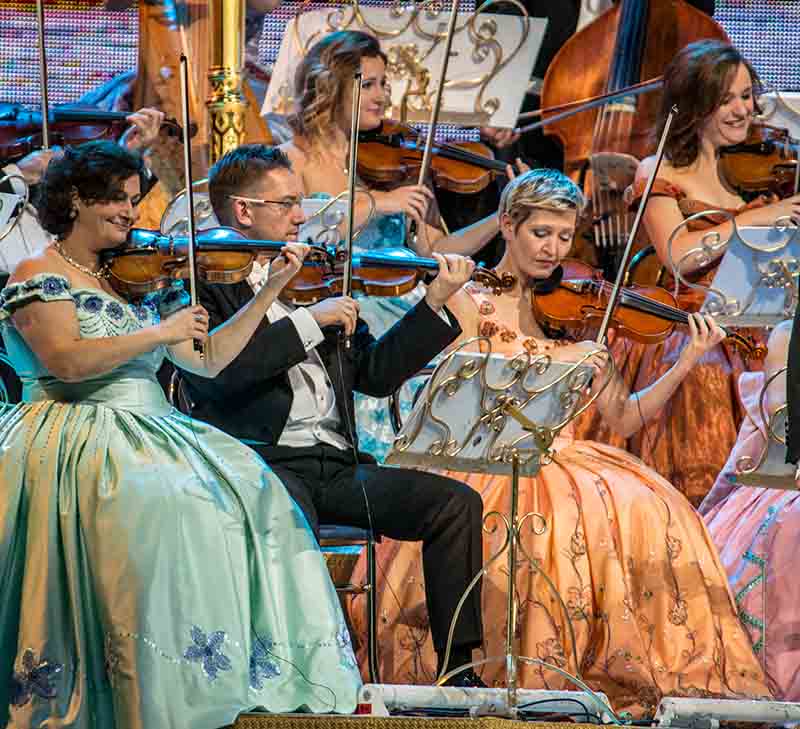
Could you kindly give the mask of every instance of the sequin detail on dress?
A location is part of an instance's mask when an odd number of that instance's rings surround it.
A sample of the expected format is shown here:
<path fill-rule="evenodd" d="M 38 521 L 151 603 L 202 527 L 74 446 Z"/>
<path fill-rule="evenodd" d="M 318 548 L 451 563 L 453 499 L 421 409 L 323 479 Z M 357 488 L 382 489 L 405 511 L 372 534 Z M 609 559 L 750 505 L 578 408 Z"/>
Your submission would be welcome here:
<path fill-rule="evenodd" d="M 264 686 L 263 679 L 272 679 L 281 675 L 281 671 L 279 666 L 272 658 L 272 650 L 274 643 L 268 639 L 262 639 L 254 635 L 254 641 L 253 650 L 250 657 L 250 687 L 256 690 L 261 690 Z"/>
<path fill-rule="evenodd" d="M 353 651 L 349 631 L 345 623 L 341 623 L 336 636 L 336 642 L 341 654 L 343 664 L 348 668 L 355 668 L 357 664 Z"/>
<path fill-rule="evenodd" d="M 32 649 L 26 649 L 22 657 L 22 671 L 14 673 L 12 679 L 12 692 L 11 703 L 16 707 L 21 707 L 28 703 L 34 695 L 44 699 L 53 699 L 57 694 L 53 681 L 58 674 L 63 670 L 63 665 L 38 658 Z"/>
<path fill-rule="evenodd" d="M 200 662 L 204 672 L 212 683 L 217 678 L 219 672 L 231 670 L 232 666 L 230 659 L 219 650 L 226 640 L 226 633 L 222 631 L 215 631 L 208 635 L 198 626 L 193 626 L 191 630 L 191 637 L 193 642 L 184 653 L 184 658 L 193 662 Z"/>

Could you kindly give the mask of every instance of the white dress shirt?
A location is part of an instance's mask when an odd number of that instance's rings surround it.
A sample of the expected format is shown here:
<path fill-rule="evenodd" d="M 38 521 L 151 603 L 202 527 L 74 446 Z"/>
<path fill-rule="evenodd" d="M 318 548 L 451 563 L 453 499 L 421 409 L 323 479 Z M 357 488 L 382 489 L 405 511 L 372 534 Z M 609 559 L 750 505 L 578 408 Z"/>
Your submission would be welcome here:
<path fill-rule="evenodd" d="M 32 206 L 28 205 L 22 212 L 13 228 L 4 238 L 0 239 L 0 271 L 11 273 L 20 261 L 44 249 L 52 240 L 52 236 L 43 229 L 38 220 Z M 16 203 L 15 197 L 7 193 L 0 193 L 0 202 L 3 206 L 0 210 L 0 229 L 5 228 L 4 224 Z M 0 178 L 13 174 L 20 174 L 20 169 L 16 165 L 11 164 L 0 169 Z M 24 195 L 24 184 L 18 178 L 11 178 L 10 183 L 15 191 L 20 195 Z"/>
<path fill-rule="evenodd" d="M 336 430 L 341 423 L 336 404 L 335 392 L 316 348 L 325 338 L 311 313 L 305 308 L 292 306 L 276 300 L 267 311 L 267 318 L 271 323 L 286 317 L 292 320 L 307 354 L 306 360 L 290 368 L 287 373 L 293 393 L 293 400 L 287 421 L 277 445 L 296 447 L 311 446 L 324 443 L 340 449 L 348 449 L 352 445 Z M 256 294 L 267 280 L 269 268 L 254 261 L 253 268 L 248 280 Z"/>

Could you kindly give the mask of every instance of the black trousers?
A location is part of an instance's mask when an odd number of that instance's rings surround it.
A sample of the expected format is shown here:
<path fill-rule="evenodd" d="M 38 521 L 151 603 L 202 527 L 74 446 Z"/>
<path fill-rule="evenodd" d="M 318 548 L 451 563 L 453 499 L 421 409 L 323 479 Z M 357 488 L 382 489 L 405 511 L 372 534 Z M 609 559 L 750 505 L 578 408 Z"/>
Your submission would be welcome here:
<path fill-rule="evenodd" d="M 271 467 L 303 511 L 316 535 L 320 523 L 359 527 L 396 540 L 421 541 L 427 603 L 434 646 L 441 657 L 445 648 L 450 624 L 458 602 L 468 584 L 482 567 L 482 500 L 479 494 L 461 482 L 431 473 L 409 469 L 379 466 L 373 463 L 357 463 L 353 453 L 324 445 L 303 448 L 252 446 Z M 482 638 L 480 584 L 478 584 L 464 604 L 455 630 L 453 644 L 455 648 L 470 649 L 479 646 Z"/>

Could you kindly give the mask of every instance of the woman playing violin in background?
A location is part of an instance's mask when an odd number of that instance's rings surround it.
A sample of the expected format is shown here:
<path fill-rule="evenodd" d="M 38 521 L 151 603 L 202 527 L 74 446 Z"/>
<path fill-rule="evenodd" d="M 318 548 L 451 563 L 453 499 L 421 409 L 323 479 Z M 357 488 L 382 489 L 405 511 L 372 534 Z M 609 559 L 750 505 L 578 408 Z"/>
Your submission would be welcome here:
<path fill-rule="evenodd" d="M 301 178 L 307 195 L 337 195 L 346 189 L 353 76 L 359 69 L 362 74 L 361 110 L 358 127 L 362 132 L 377 129 L 382 123 L 387 104 L 386 58 L 376 38 L 361 31 L 340 31 L 331 34 L 312 46 L 298 67 L 295 76 L 296 111 L 291 120 L 294 136 L 292 141 L 283 146 L 296 172 Z M 406 230 L 412 220 L 420 229 L 416 252 L 426 257 L 433 251 L 468 255 L 480 249 L 497 231 L 494 215 L 457 238 L 450 238 L 444 248 L 435 244 L 444 235 L 442 230 L 429 222 L 435 207 L 434 193 L 426 185 L 406 184 L 389 191 L 369 190 L 374 201 L 375 217 L 359 237 L 358 245 L 366 248 L 406 246 Z M 366 195 L 359 195 L 356 204 L 356 225 L 366 222 L 371 207 Z"/>
<path fill-rule="evenodd" d="M 773 225 L 778 217 L 800 213 L 800 195 L 780 201 L 763 197 L 746 202 L 720 171 L 720 150 L 746 140 L 757 106 L 758 78 L 749 63 L 733 46 L 716 41 L 700 41 L 681 50 L 666 70 L 659 133 L 673 104 L 679 107 L 661 166 L 642 221 L 660 263 L 671 271 L 667 244 L 674 229 L 689 216 L 707 210 L 722 209 L 734 214 L 737 225 Z M 745 366 L 740 354 L 723 342 L 709 351 L 654 420 L 628 443 L 628 448 L 657 470 L 697 506 L 707 494 L 730 452 L 744 413 L 736 394 L 736 383 Z M 678 330 L 663 343 L 647 348 L 616 342 L 613 349 L 619 354 L 626 353 L 625 378 L 637 388 L 647 387 L 671 367 L 685 347 L 688 334 Z M 674 238 L 671 254 L 676 263 L 711 231 L 727 241 L 733 228 L 723 215 L 709 215 L 696 220 Z M 709 283 L 720 259 L 701 269 L 696 259 L 684 262 L 683 273 L 688 280 Z M 633 187 L 628 192 L 631 202 L 637 204 L 655 162 L 653 157 L 641 161 Z M 606 441 L 613 437 L 596 418 L 591 426 L 581 424 L 581 434 Z M 697 310 L 697 294 L 678 298 L 682 309 Z M 693 450 L 686 447 L 689 441 L 697 445 Z"/>
<path fill-rule="evenodd" d="M 32 206 L 20 213 L 20 219 L 8 235 L 0 241 L 0 272 L 10 273 L 21 260 L 42 250 L 50 242 L 51 238 L 38 221 Z M 144 153 L 157 138 L 165 115 L 156 109 L 144 108 L 128 116 L 127 120 L 131 125 L 123 134 L 119 141 L 120 145 L 132 152 Z M 61 148 L 51 148 L 30 153 L 14 164 L 8 164 L 0 170 L 0 178 L 4 175 L 20 175 L 29 187 L 38 184 L 50 160 L 56 155 L 61 154 Z M 24 194 L 24 186 L 21 180 L 12 178 L 0 184 L 0 192 Z"/>
<path fill-rule="evenodd" d="M 359 682 L 338 601 L 310 528 L 278 478 L 253 451 L 212 427 L 185 417 L 170 406 L 154 374 L 165 357 L 202 377 L 213 377 L 240 353 L 282 288 L 300 268 L 306 248 L 290 244 L 260 292 L 226 325 L 208 334 L 208 315 L 201 306 L 187 307 L 161 318 L 183 304 L 173 288 L 134 305 L 120 298 L 108 283 L 101 254 L 124 244 L 137 217 L 142 161 L 113 142 L 93 142 L 67 150 L 48 164 L 37 200 L 39 220 L 56 241 L 18 265 L 0 297 L 0 328 L 12 362 L 25 381 L 23 401 L 0 416 L 0 572 L 6 577 L 0 617 L 0 724 L 29 727 L 68 723 L 77 729 L 147 729 L 157 726 L 189 726 L 210 729 L 233 723 L 238 713 L 260 704 L 272 711 L 353 711 Z M 205 342 L 204 359 L 194 350 L 193 339 Z M 314 601 L 292 598 L 311 591 Z"/>
<path fill-rule="evenodd" d="M 527 527 L 520 532 L 523 545 L 564 596 L 576 634 L 578 666 L 573 659 L 565 617 L 540 576 L 526 569 L 519 570 L 519 618 L 520 654 L 546 660 L 574 674 L 579 671 L 590 686 L 607 694 L 613 706 L 640 715 L 652 714 L 661 695 L 768 696 L 765 680 L 737 617 L 724 572 L 698 515 L 686 500 L 659 475 L 623 450 L 597 443 L 576 441 L 567 428 L 556 441 L 554 459 L 534 478 L 521 480 L 519 513 L 534 511 L 534 491 L 539 490 L 539 510 L 547 519 L 548 531 L 540 537 Z M 583 199 L 578 187 L 560 172 L 538 169 L 519 176 L 505 188 L 498 213 L 507 251 L 496 270 L 516 276 L 516 288 L 499 296 L 470 283 L 450 303 L 463 328 L 462 341 L 480 335 L 490 339 L 492 352 L 512 357 L 521 352 L 548 353 L 558 360 L 575 361 L 599 347 L 593 342 L 570 343 L 549 338 L 533 316 L 534 282 L 551 277 L 570 249 Z M 421 600 L 424 581 L 417 556 L 396 542 L 379 544 L 379 565 L 386 578 L 379 581 L 382 656 L 381 679 L 387 682 L 429 683 L 435 666 Z M 690 318 L 687 344 L 672 368 L 648 388 L 632 395 L 617 376 L 599 398 L 596 407 L 611 427 L 628 435 L 659 412 L 684 377 L 724 335 L 711 318 L 695 314 Z M 489 568 L 484 584 L 485 656 L 502 654 L 505 637 L 506 565 L 502 560 Z M 456 475 L 482 494 L 485 512 L 506 513 L 511 482 L 507 476 L 463 474 Z M 557 674 L 524 664 L 519 684 L 527 688 L 570 689 Z M 498 551 L 506 533 L 484 531 L 484 559 Z M 486 664 L 482 677 L 489 685 L 501 680 L 505 670 L 501 664 Z M 351 611 L 354 622 L 359 621 L 359 606 Z M 599 370 L 596 388 L 607 378 Z"/>

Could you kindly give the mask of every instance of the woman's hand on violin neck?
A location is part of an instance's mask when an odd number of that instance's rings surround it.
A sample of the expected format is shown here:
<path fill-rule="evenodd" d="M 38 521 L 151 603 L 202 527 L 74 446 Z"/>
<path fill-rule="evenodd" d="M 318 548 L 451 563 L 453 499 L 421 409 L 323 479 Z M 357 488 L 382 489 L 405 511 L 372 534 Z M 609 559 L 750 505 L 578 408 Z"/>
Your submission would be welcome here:
<path fill-rule="evenodd" d="M 426 301 L 433 311 L 439 312 L 451 297 L 462 288 L 465 283 L 470 280 L 475 267 L 474 261 L 466 257 L 454 254 L 442 255 L 434 252 L 433 256 L 439 264 L 439 271 L 434 280 L 429 284 L 426 295 Z"/>
<path fill-rule="evenodd" d="M 681 354 L 681 358 L 691 367 L 695 364 L 710 350 L 725 339 L 726 335 L 723 329 L 717 325 L 713 317 L 697 313 L 689 314 L 688 326 L 691 339 Z"/>
<path fill-rule="evenodd" d="M 201 306 L 197 305 L 185 308 L 170 316 L 158 325 L 159 334 L 163 344 L 168 345 L 174 345 L 189 340 L 197 340 L 205 343 L 208 336 L 209 318 L 207 311 Z"/>
<path fill-rule="evenodd" d="M 26 156 L 16 163 L 27 184 L 31 185 L 39 183 L 51 159 L 55 156 L 59 156 L 63 153 L 63 149 L 59 147 L 52 147 L 46 150 L 39 150 Z"/>
<path fill-rule="evenodd" d="M 281 250 L 281 255 L 272 261 L 269 268 L 268 287 L 275 287 L 279 293 L 286 285 L 302 267 L 305 259 L 310 249 L 308 245 L 300 243 L 289 243 Z"/>
<path fill-rule="evenodd" d="M 355 300 L 347 296 L 327 298 L 309 307 L 309 311 L 320 328 L 328 326 L 343 326 L 347 336 L 354 334 L 359 314 L 359 305 Z"/>
<path fill-rule="evenodd" d="M 386 214 L 399 213 L 404 213 L 420 222 L 426 219 L 429 207 L 434 200 L 433 192 L 424 185 L 409 185 L 400 187 L 388 192 L 372 192 L 377 212 Z"/>
<path fill-rule="evenodd" d="M 131 125 L 120 138 L 120 144 L 132 152 L 144 152 L 154 143 L 157 138 L 165 116 L 163 112 L 150 108 L 143 108 L 127 117 L 126 119 Z"/>

